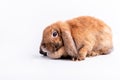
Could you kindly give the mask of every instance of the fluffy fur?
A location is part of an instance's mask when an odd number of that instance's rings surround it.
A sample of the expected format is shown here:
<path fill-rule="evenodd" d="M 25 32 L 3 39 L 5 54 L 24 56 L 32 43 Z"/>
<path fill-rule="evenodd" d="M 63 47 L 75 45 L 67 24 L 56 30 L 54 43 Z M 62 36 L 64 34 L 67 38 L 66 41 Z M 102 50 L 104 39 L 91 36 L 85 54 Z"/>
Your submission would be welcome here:
<path fill-rule="evenodd" d="M 46 55 L 51 58 L 61 58 L 62 56 L 67 57 L 67 56 L 71 56 L 72 60 L 83 60 L 87 57 L 85 56 L 93 56 L 107 54 L 111 52 L 113 46 L 112 43 L 112 33 L 110 27 L 107 25 L 102 21 L 93 17 L 87 16 L 83 16 L 76 18 L 62 22 L 60 21 L 53 24 L 49 26 L 44 30 L 43 35 L 42 41 L 40 47 L 40 53 L 44 55 Z"/>

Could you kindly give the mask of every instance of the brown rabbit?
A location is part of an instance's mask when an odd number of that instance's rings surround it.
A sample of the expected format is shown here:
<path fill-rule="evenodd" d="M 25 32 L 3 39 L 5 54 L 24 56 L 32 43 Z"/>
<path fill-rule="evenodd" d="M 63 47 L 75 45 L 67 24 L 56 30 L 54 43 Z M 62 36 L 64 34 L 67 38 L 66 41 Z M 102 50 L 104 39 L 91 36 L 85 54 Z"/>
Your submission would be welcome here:
<path fill-rule="evenodd" d="M 84 60 L 86 56 L 93 56 L 107 54 L 111 52 L 113 46 L 112 41 L 112 33 L 110 27 L 100 20 L 93 17 L 87 16 L 80 16 L 82 17 L 75 18 L 71 20 L 69 20 L 65 22 L 57 22 L 49 26 L 45 29 L 43 33 L 43 37 L 40 48 L 40 53 L 51 58 L 61 58 L 62 56 L 66 57 L 70 55 L 73 60 Z"/>

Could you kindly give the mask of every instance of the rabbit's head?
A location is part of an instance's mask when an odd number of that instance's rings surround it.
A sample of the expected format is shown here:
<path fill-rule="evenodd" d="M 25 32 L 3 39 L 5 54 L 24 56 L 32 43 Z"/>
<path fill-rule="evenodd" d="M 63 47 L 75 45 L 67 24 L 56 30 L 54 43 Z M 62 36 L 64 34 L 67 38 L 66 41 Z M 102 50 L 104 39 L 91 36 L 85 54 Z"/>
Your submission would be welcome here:
<path fill-rule="evenodd" d="M 60 22 L 58 22 L 56 23 L 55 23 L 47 27 L 43 32 L 43 36 L 42 41 L 40 47 L 40 53 L 46 56 L 47 54 L 52 53 L 56 51 L 63 46 L 63 42 L 60 29 L 59 28 L 60 25 L 58 24 Z"/>

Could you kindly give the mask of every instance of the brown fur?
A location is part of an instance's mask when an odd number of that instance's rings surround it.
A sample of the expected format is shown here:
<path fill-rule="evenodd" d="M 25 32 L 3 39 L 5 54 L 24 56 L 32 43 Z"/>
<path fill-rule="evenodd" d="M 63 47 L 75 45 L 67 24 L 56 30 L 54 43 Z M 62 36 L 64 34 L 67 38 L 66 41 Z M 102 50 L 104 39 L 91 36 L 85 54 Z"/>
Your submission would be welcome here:
<path fill-rule="evenodd" d="M 43 40 L 42 40 L 40 48 L 45 52 L 47 52 L 47 56 L 51 58 L 60 58 L 62 56 L 67 56 L 67 55 L 71 56 L 73 60 L 84 60 L 86 56 L 93 56 L 105 54 L 111 53 L 110 52 L 113 46 L 112 43 L 112 33 L 110 27 L 108 27 L 105 23 L 100 20 L 93 17 L 87 16 L 83 16 L 81 17 L 75 18 L 71 20 L 65 21 L 67 22 L 57 22 L 49 26 L 44 30 L 43 35 Z M 53 37 L 52 35 L 54 31 L 57 31 L 58 35 L 57 37 Z"/>

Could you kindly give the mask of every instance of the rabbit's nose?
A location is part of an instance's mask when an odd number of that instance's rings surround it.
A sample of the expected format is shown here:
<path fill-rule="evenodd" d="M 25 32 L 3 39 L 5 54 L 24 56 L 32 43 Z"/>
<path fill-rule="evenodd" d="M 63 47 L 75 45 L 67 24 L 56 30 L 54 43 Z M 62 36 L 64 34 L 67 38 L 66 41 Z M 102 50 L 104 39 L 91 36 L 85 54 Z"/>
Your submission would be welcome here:
<path fill-rule="evenodd" d="M 47 52 L 44 52 L 41 48 L 39 52 L 39 53 L 45 56 L 47 56 Z"/>

